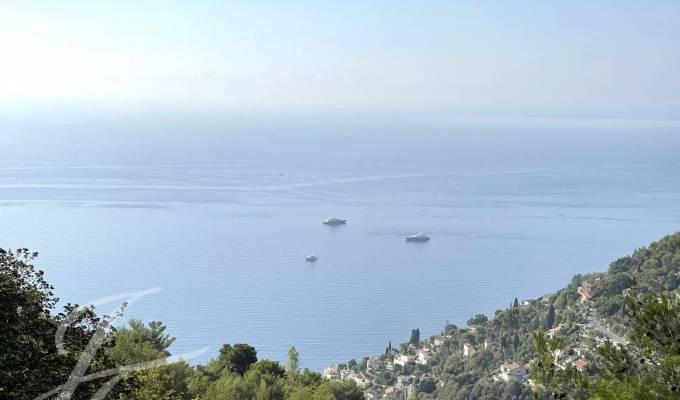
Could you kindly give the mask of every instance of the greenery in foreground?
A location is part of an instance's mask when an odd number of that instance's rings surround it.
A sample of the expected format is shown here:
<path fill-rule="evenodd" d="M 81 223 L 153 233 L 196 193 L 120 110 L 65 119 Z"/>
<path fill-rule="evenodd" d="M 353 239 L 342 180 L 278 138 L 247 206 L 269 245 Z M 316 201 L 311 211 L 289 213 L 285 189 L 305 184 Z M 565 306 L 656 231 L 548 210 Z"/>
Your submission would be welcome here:
<path fill-rule="evenodd" d="M 62 313 L 54 313 L 58 300 L 52 292 L 53 288 L 44 279 L 42 271 L 37 270 L 33 264 L 37 254 L 24 249 L 13 252 L 0 250 L 0 399 L 15 400 L 33 399 L 66 383 L 88 343 L 99 329 L 105 334 L 102 346 L 94 353 L 86 375 L 111 368 L 132 365 L 164 358 L 170 355 L 169 349 L 175 339 L 166 334 L 166 326 L 156 321 L 146 324 L 132 319 L 128 326 L 120 329 L 109 328 L 108 317 L 98 317 L 90 308 L 70 324 L 65 336 L 64 351 L 58 351 L 55 340 L 55 332 L 77 306 L 68 304 Z M 218 355 L 205 365 L 191 366 L 183 361 L 167 363 L 148 369 L 125 372 L 105 398 L 124 400 L 246 400 L 361 400 L 365 397 L 353 382 L 333 382 L 323 379 L 320 374 L 308 370 L 300 371 L 298 354 L 294 347 L 290 349 L 286 367 L 272 360 L 258 360 L 256 349 L 246 344 L 224 344 Z M 80 384 L 72 399 L 93 399 L 112 377 L 107 376 Z"/>
<path fill-rule="evenodd" d="M 417 386 L 410 399 L 502 399 L 513 400 L 537 398 L 582 399 L 676 399 L 680 383 L 680 236 L 678 232 L 611 263 L 608 272 L 575 276 L 569 285 L 556 293 L 522 304 L 516 300 L 505 310 L 498 310 L 492 318 L 482 315 L 473 316 L 464 329 L 448 324 L 442 333 L 448 335 L 446 342 L 427 366 L 405 367 L 381 374 L 373 384 L 392 385 L 401 374 L 432 374 L 439 383 Z M 72 323 L 65 337 L 65 352 L 56 351 L 53 332 L 75 306 L 68 305 L 62 313 L 55 313 L 56 300 L 42 275 L 32 264 L 36 255 L 24 250 L 0 253 L 0 399 L 31 399 L 64 383 L 89 340 L 106 319 L 89 310 Z M 287 366 L 268 360 L 258 360 L 256 350 L 247 344 L 224 345 L 217 356 L 205 365 L 193 367 L 184 362 L 177 362 L 146 370 L 126 373 L 109 394 L 109 399 L 223 399 L 227 400 L 266 399 L 362 399 L 363 395 L 353 382 L 328 382 L 317 373 L 299 370 L 299 354 L 291 347 Z M 131 321 L 128 327 L 108 332 L 104 344 L 94 355 L 88 373 L 167 356 L 174 339 L 167 335 L 163 323 Z M 591 350 L 588 368 L 581 372 L 572 365 L 556 369 L 553 352 L 565 344 Z M 493 377 L 502 363 L 511 361 L 530 366 L 532 384 L 495 381 Z M 74 399 L 90 399 L 109 377 L 80 384 Z M 576 289 L 585 282 L 592 283 L 592 299 L 586 303 L 580 300 Z M 625 337 L 628 343 L 596 342 L 602 331 Z M 462 355 L 462 344 L 466 342 L 474 344 L 478 350 L 468 358 Z M 346 364 L 359 372 L 367 368 L 365 360 Z M 417 346 L 421 342 L 419 330 L 413 330 L 409 342 Z M 596 315 L 596 324 L 583 328 L 589 316 Z M 547 339 L 546 331 L 559 327 L 555 338 Z M 389 357 L 391 346 L 383 357 Z"/>

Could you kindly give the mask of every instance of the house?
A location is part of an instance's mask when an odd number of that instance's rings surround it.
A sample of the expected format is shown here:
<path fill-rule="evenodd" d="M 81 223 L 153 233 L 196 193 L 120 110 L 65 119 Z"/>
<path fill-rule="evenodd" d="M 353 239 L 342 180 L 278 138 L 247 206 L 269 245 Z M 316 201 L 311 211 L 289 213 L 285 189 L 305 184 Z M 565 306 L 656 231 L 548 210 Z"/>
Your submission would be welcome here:
<path fill-rule="evenodd" d="M 580 285 L 577 289 L 577 293 L 581 296 L 581 302 L 585 302 L 590 300 L 592 297 L 591 287 L 590 283 L 586 282 L 582 282 L 581 287 Z"/>
<path fill-rule="evenodd" d="M 348 369 L 343 369 L 339 371 L 340 373 L 340 379 L 345 380 L 349 379 L 350 375 L 354 372 Z"/>
<path fill-rule="evenodd" d="M 351 372 L 349 376 L 349 380 L 353 380 L 360 388 L 364 388 L 368 386 L 370 383 L 370 381 L 364 377 L 354 372 Z"/>
<path fill-rule="evenodd" d="M 367 361 L 366 368 L 368 372 L 375 370 L 379 368 L 381 364 L 381 361 L 379 357 L 370 357 Z"/>
<path fill-rule="evenodd" d="M 398 400 L 404 398 L 403 393 L 403 391 L 398 389 L 393 386 L 391 386 L 384 389 L 384 399 L 391 400 Z"/>
<path fill-rule="evenodd" d="M 567 345 L 566 345 L 561 349 L 556 349 L 554 352 L 555 359 L 559 359 L 563 357 L 566 357 L 572 354 L 573 354 L 573 352 L 571 346 Z"/>
<path fill-rule="evenodd" d="M 429 362 L 431 358 L 431 352 L 427 349 L 419 349 L 417 352 L 416 359 L 416 363 L 420 364 L 421 365 L 427 365 Z"/>
<path fill-rule="evenodd" d="M 394 358 L 394 364 L 403 366 L 412 362 L 413 362 L 413 357 L 407 354 L 396 354 Z"/>
<path fill-rule="evenodd" d="M 446 338 L 445 336 L 441 335 L 437 336 L 436 335 L 433 339 L 433 342 L 435 346 L 441 346 L 445 344 Z"/>
<path fill-rule="evenodd" d="M 552 338 L 563 328 L 565 324 L 563 323 L 559 324 L 559 325 L 548 330 L 548 335 L 547 333 L 548 338 Z"/>
<path fill-rule="evenodd" d="M 463 355 L 464 357 L 468 357 L 472 355 L 476 350 L 474 346 L 474 345 L 469 342 L 465 342 L 463 345 Z"/>
<path fill-rule="evenodd" d="M 333 380 L 334 379 L 339 379 L 340 377 L 340 373 L 338 369 L 333 367 L 329 367 L 324 369 L 323 375 L 325 378 Z"/>
<path fill-rule="evenodd" d="M 506 382 L 520 382 L 524 380 L 528 376 L 527 369 L 514 362 L 509 363 L 501 364 L 500 371 L 498 377 L 502 380 Z"/>
<path fill-rule="evenodd" d="M 580 372 L 583 372 L 587 369 L 588 363 L 582 359 L 578 359 L 573 363 Z"/>

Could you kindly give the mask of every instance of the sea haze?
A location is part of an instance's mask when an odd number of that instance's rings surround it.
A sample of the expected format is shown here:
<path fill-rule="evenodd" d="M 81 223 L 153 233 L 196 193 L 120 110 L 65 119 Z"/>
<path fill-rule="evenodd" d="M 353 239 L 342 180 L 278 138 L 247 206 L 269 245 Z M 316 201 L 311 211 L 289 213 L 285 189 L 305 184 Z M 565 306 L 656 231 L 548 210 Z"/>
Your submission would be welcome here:
<path fill-rule="evenodd" d="M 399 343 L 416 327 L 425 335 L 437 334 L 447 321 L 461 325 L 474 313 L 492 314 L 515 299 L 534 298 L 564 286 L 574 274 L 607 269 L 607 263 L 680 227 L 680 141 L 674 127 L 617 126 L 480 125 L 423 119 L 351 120 L 317 118 L 311 121 L 169 121 L 160 117 L 153 121 L 76 120 L 16 121 L 5 118 L 3 156 L 0 162 L 0 247 L 28 247 L 41 253 L 39 263 L 62 300 L 82 304 L 106 296 L 157 287 L 163 289 L 136 302 L 127 311 L 127 317 L 164 321 L 177 340 L 172 349 L 175 354 L 210 345 L 209 354 L 193 361 L 202 363 L 224 343 L 246 342 L 255 346 L 260 356 L 284 361 L 289 345 L 298 348 L 303 366 L 318 370 L 330 364 L 382 352 L 388 342 Z M 422 231 L 433 237 L 428 243 L 406 243 L 403 237 Z M 320 221 L 331 216 L 349 219 L 346 226 L 326 227 Z M 315 264 L 305 263 L 305 257 L 314 252 L 319 258 Z"/>

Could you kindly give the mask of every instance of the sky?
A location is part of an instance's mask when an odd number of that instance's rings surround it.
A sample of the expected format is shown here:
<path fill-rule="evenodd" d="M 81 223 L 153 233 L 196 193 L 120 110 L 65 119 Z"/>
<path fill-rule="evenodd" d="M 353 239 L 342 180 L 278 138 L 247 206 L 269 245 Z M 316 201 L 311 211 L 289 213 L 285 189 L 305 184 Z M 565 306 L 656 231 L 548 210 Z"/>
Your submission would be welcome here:
<path fill-rule="evenodd" d="M 4 1 L 0 2 L 0 106 L 63 107 L 80 104 L 101 104 L 121 107 L 160 106 L 261 110 L 341 110 L 408 111 L 421 116 L 477 115 L 550 117 L 559 116 L 618 118 L 680 118 L 680 1 L 429 1 L 407 2 L 381 1 L 170 1 Z"/>

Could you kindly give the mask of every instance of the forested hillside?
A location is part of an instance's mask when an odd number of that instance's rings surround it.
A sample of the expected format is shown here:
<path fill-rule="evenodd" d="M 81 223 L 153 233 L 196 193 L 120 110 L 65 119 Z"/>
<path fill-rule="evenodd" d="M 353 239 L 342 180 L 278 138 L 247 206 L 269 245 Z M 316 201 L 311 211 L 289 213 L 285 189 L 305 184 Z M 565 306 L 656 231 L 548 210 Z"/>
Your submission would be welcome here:
<path fill-rule="evenodd" d="M 569 285 L 555 293 L 535 299 L 520 301 L 514 299 L 506 309 L 497 311 L 493 317 L 478 315 L 471 318 L 465 327 L 447 325 L 439 336 L 390 348 L 374 362 L 381 366 L 377 371 L 365 366 L 376 358 L 368 358 L 354 366 L 354 373 L 367 380 L 366 391 L 377 397 L 389 392 L 385 397 L 419 399 L 529 399 L 535 396 L 563 398 L 597 398 L 594 391 L 599 378 L 611 367 L 616 351 L 627 351 L 626 356 L 632 360 L 634 354 L 642 358 L 643 346 L 632 341 L 634 329 L 640 329 L 638 321 L 649 294 L 655 294 L 655 302 L 665 293 L 671 300 L 680 285 L 680 233 L 676 233 L 611 263 L 607 272 L 574 276 Z M 665 313 L 676 318 L 665 317 L 669 324 L 664 335 L 680 343 L 680 326 L 676 316 L 670 311 L 674 304 L 670 299 Z M 680 369 L 670 375 L 664 385 L 670 390 L 679 385 Z M 549 360 L 541 364 L 539 356 L 541 351 L 549 351 Z M 421 352 L 430 355 L 425 363 Z M 405 365 L 397 365 L 403 360 L 411 360 Z M 422 384 L 434 380 L 435 385 Z M 505 375 L 500 369 L 506 365 Z"/>

